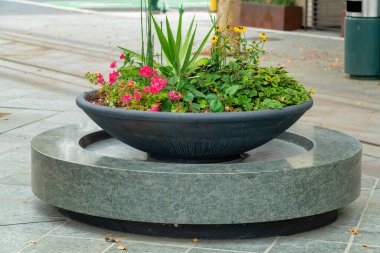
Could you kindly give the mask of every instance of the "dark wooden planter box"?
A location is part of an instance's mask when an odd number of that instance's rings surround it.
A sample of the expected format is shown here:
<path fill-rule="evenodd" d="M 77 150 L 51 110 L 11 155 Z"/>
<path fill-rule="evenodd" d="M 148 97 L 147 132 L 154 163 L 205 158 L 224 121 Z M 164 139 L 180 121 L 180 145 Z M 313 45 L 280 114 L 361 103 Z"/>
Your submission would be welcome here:
<path fill-rule="evenodd" d="M 266 4 L 260 4 L 245 2 L 243 2 L 241 8 L 241 24 L 245 26 L 271 29 L 282 30 L 293 30 L 298 29 L 302 27 L 302 16 L 303 14 L 302 7 L 294 6 L 286 6 Z"/>

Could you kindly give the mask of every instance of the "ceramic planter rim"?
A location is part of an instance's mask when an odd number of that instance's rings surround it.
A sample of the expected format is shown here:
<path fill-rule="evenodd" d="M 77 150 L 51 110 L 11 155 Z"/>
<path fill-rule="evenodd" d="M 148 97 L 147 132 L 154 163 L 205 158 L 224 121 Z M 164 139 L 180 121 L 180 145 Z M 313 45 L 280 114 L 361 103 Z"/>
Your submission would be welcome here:
<path fill-rule="evenodd" d="M 248 121 L 256 119 L 259 120 L 266 119 L 281 118 L 290 113 L 303 113 L 312 107 L 313 103 L 312 97 L 307 101 L 300 104 L 286 107 L 279 109 L 275 109 L 254 111 L 234 112 L 187 113 L 179 112 L 156 112 L 132 110 L 128 110 L 120 108 L 115 108 L 94 104 L 86 100 L 86 97 L 98 91 L 96 89 L 91 91 L 82 93 L 76 97 L 76 104 L 81 108 L 86 107 L 86 109 L 96 114 L 108 117 L 123 118 L 127 118 L 139 120 L 158 121 L 171 121 L 180 120 L 184 122 L 196 122 L 200 121 L 205 122 L 225 122 L 226 120 L 243 121 Z"/>

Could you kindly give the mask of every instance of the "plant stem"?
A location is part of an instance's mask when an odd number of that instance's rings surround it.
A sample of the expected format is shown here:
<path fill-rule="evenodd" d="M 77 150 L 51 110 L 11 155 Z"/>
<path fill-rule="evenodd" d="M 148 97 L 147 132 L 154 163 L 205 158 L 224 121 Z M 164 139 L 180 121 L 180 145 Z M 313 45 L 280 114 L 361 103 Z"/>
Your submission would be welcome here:
<path fill-rule="evenodd" d="M 141 27 L 141 41 L 142 39 L 141 48 L 142 63 L 144 66 L 145 62 L 144 41 L 144 37 L 143 20 L 143 0 L 140 0 L 140 19 L 141 23 L 140 21 Z"/>
<path fill-rule="evenodd" d="M 153 63 L 154 51 L 153 47 L 151 23 L 152 23 L 152 0 L 148 0 L 148 6 L 147 25 L 147 65 L 151 67 L 153 67 Z"/>

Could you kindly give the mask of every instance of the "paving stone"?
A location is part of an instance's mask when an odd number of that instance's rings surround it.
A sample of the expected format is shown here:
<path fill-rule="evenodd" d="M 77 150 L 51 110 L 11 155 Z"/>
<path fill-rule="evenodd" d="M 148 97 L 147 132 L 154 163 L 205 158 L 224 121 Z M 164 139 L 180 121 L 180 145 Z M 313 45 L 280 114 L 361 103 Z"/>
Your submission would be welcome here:
<path fill-rule="evenodd" d="M 6 177 L 19 173 L 25 172 L 29 172 L 31 167 L 32 166 L 28 163 L 17 162 L 7 161 L 2 161 L 0 164 L 0 182 L 2 178 Z"/>
<path fill-rule="evenodd" d="M 126 243 L 122 242 L 118 244 L 117 244 L 107 251 L 105 252 L 109 253 L 113 252 L 117 253 L 124 252 L 117 249 L 118 246 L 124 246 L 127 250 L 128 253 L 154 253 L 158 252 L 167 253 L 186 253 L 188 249 L 186 248 L 179 247 L 175 247 L 164 245 L 159 245 L 140 243 Z"/>
<path fill-rule="evenodd" d="M 327 226 L 317 229 L 289 236 L 283 237 L 279 237 L 283 240 L 292 240 L 297 239 L 325 241 L 332 242 L 340 242 L 345 243 L 349 241 L 351 235 L 348 231 L 349 227 L 342 226 L 338 226 L 333 224 L 328 226 Z"/>
<path fill-rule="evenodd" d="M 343 253 L 347 245 L 346 243 L 336 243 L 319 241 L 303 240 L 297 240 L 279 239 L 273 247 L 269 252 L 272 253 L 319 253 L 323 252 L 334 253 Z"/>
<path fill-rule="evenodd" d="M 273 242 L 275 238 L 264 238 L 260 239 L 256 239 L 234 240 L 204 240 L 200 239 L 196 245 L 196 249 L 198 247 L 204 249 L 211 249 L 228 250 L 237 251 L 258 252 L 262 252 L 270 246 Z"/>
<path fill-rule="evenodd" d="M 15 252 L 20 249 L 27 246 L 29 241 L 34 241 L 41 237 L 41 236 L 45 234 L 56 227 L 62 224 L 62 222 L 45 222 L 41 223 L 22 224 L 16 225 L 0 226 L 0 232 L 1 236 L 0 237 L 1 253 L 11 253 Z"/>
<path fill-rule="evenodd" d="M 5 185 L 17 185 L 30 186 L 31 184 L 31 175 L 30 171 L 26 172 L 17 172 L 5 177 L 0 178 L 0 184 Z"/>
<path fill-rule="evenodd" d="M 360 229 L 360 231 L 355 237 L 353 243 L 357 244 L 361 244 L 376 245 L 379 247 L 380 247 L 380 230 L 374 230 L 364 229 Z"/>
<path fill-rule="evenodd" d="M 375 247 L 371 245 L 369 245 L 366 247 L 365 247 L 362 245 L 352 245 L 352 247 L 350 249 L 349 253 L 380 253 L 380 247 Z"/>
<path fill-rule="evenodd" d="M 79 240 L 75 238 L 58 237 L 46 236 L 35 244 L 32 244 L 28 247 L 22 250 L 21 252 L 26 253 L 26 252 L 31 253 L 50 253 L 54 252 L 67 253 L 76 253 L 101 252 L 110 244 L 103 240 L 85 239 Z"/>
<path fill-rule="evenodd" d="M 361 184 L 361 188 L 364 189 L 372 189 L 376 181 L 376 178 L 362 178 Z"/>
<path fill-rule="evenodd" d="M 30 143 L 27 143 L 23 146 L 17 147 L 13 149 L 0 153 L 0 160 L 3 161 L 12 161 L 16 162 L 18 161 L 24 163 L 30 163 L 31 159 L 31 151 Z"/>
<path fill-rule="evenodd" d="M 194 248 L 190 250 L 189 253 L 242 253 L 242 251 L 221 250 L 215 250 L 200 248 Z"/>

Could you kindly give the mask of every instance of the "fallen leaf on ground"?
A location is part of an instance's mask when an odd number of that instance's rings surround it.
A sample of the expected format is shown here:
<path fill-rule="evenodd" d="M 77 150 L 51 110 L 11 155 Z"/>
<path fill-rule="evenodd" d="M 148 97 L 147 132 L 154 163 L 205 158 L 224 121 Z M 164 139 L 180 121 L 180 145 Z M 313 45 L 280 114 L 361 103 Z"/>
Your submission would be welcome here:
<path fill-rule="evenodd" d="M 118 250 L 122 250 L 126 251 L 126 248 L 123 246 L 121 245 L 117 247 Z"/>
<path fill-rule="evenodd" d="M 107 236 L 105 238 L 106 241 L 109 242 L 119 243 L 121 241 L 119 239 L 112 237 L 112 234 L 107 234 Z"/>
<path fill-rule="evenodd" d="M 348 230 L 351 234 L 356 235 L 359 233 L 360 233 L 360 231 L 358 227 L 352 227 L 348 229 Z"/>
<path fill-rule="evenodd" d="M 193 238 L 192 241 L 193 243 L 197 243 L 199 241 L 198 238 Z"/>
<path fill-rule="evenodd" d="M 34 240 L 30 240 L 29 242 L 28 240 L 28 244 L 36 244 L 38 242 Z"/>
<path fill-rule="evenodd" d="M 368 246 L 368 244 L 366 243 L 362 245 L 364 246 L 363 247 L 367 248 Z"/>

